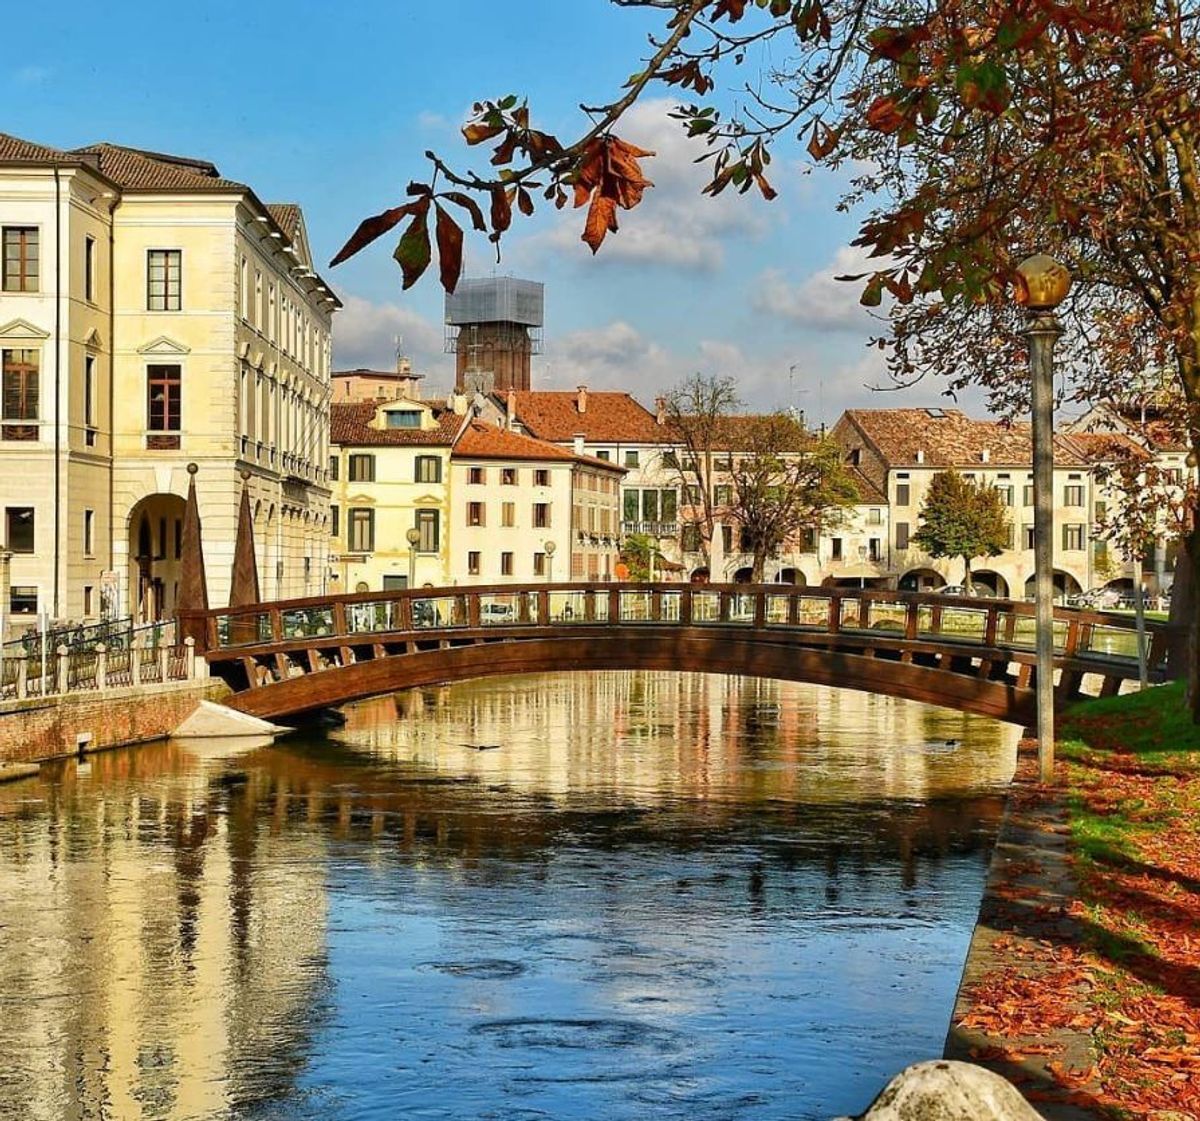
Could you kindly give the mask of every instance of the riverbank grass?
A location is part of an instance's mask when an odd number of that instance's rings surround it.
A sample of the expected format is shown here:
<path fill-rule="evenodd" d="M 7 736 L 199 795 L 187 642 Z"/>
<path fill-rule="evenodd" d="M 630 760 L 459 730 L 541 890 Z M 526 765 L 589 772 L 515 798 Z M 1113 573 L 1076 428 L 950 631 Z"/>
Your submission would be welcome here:
<path fill-rule="evenodd" d="M 1133 694 L 1081 703 L 1060 721 L 1060 785 L 1069 813 L 1073 866 L 1080 893 L 1070 910 L 1091 967 L 1084 1027 L 1091 1033 L 1096 1062 L 1093 1074 L 1098 1100 L 1118 1118 L 1200 1117 L 1200 730 L 1190 722 L 1182 682 Z"/>

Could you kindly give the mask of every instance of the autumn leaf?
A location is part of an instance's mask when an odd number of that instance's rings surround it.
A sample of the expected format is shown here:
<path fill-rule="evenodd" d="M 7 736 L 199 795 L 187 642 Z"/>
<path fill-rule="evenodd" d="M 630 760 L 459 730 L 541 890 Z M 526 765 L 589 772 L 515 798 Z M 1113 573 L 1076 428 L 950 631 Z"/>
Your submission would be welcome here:
<path fill-rule="evenodd" d="M 508 196 L 507 189 L 502 186 L 496 186 L 491 189 L 490 194 L 491 203 L 490 214 L 493 233 L 493 237 L 497 237 L 510 227 L 511 221 L 511 206 Z"/>
<path fill-rule="evenodd" d="M 616 216 L 616 201 L 609 197 L 596 193 L 589 209 L 582 238 L 592 249 L 593 255 L 597 252 L 607 233 L 617 231 L 618 227 Z"/>
<path fill-rule="evenodd" d="M 814 123 L 810 140 L 807 146 L 807 150 L 814 160 L 821 161 L 837 147 L 838 133 L 823 122 L 818 120 Z"/>
<path fill-rule="evenodd" d="M 454 293 L 461 273 L 463 261 L 463 231 L 440 205 L 435 204 L 436 216 L 436 235 L 439 257 L 441 283 L 447 293 Z"/>
<path fill-rule="evenodd" d="M 473 228 L 480 232 L 486 232 L 487 228 L 480 206 L 473 198 L 461 192 L 453 191 L 447 191 L 440 196 L 466 210 L 471 217 Z"/>
<path fill-rule="evenodd" d="M 427 223 L 429 204 L 427 200 L 417 205 L 419 208 L 400 240 L 394 253 L 394 258 L 401 267 L 403 279 L 402 289 L 407 290 L 419 279 L 429 265 L 431 258 L 431 245 Z"/>
<path fill-rule="evenodd" d="M 378 215 L 363 220 L 349 239 L 330 262 L 330 268 L 338 265 L 393 228 L 407 215 L 415 213 L 423 204 L 417 202 L 390 209 Z"/>
<path fill-rule="evenodd" d="M 479 122 L 474 122 L 464 125 L 461 131 L 468 145 L 476 145 L 497 136 L 504 131 L 504 126 L 500 124 L 491 124 Z"/>

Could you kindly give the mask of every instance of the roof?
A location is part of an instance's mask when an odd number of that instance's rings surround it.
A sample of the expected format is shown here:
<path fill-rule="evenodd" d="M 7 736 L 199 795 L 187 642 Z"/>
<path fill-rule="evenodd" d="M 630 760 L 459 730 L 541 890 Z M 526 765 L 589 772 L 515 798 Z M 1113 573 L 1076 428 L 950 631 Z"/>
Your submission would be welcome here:
<path fill-rule="evenodd" d="M 301 210 L 298 204 L 290 203 L 267 203 L 266 208 L 270 216 L 283 233 L 289 240 L 293 240 L 297 234 L 301 218 Z"/>
<path fill-rule="evenodd" d="M 335 378 L 356 376 L 373 379 L 408 380 L 422 379 L 426 376 L 420 373 L 412 372 L 402 372 L 394 370 L 376 370 L 364 368 L 357 368 L 348 370 L 333 371 L 330 376 Z"/>
<path fill-rule="evenodd" d="M 189 192 L 197 191 L 223 193 L 249 191 L 246 185 L 220 177 L 216 167 L 207 161 L 153 152 L 102 142 L 71 150 L 67 155 L 78 158 L 90 155 L 98 158 L 100 171 L 124 190 L 131 191 L 179 190 Z"/>
<path fill-rule="evenodd" d="M 1060 444 L 1065 443 L 1074 447 L 1082 459 L 1092 464 L 1124 459 L 1146 460 L 1150 458 L 1149 454 L 1142 445 L 1125 433 L 1078 432 L 1078 433 L 1060 434 L 1057 438 Z"/>
<path fill-rule="evenodd" d="M 475 419 L 465 430 L 455 446 L 453 455 L 475 459 L 542 461 L 580 463 L 623 474 L 625 469 L 610 462 L 587 456 L 577 455 L 555 444 L 510 431 Z"/>
<path fill-rule="evenodd" d="M 366 402 L 331 403 L 331 444 L 343 446 L 451 446 L 464 421 L 463 417 L 448 409 L 435 411 L 438 426 L 430 429 L 402 429 L 374 428 L 369 425 L 375 416 L 380 402 Z"/>
<path fill-rule="evenodd" d="M 73 159 L 67 152 L 30 142 L 0 131 L 0 162 L 32 162 L 36 163 L 51 162 L 66 162 Z"/>
<path fill-rule="evenodd" d="M 853 480 L 859 492 L 859 501 L 855 505 L 888 505 L 887 495 L 866 475 L 855 465 L 846 465 L 846 470 Z"/>
<path fill-rule="evenodd" d="M 586 409 L 581 413 L 578 408 L 579 391 L 515 391 L 516 418 L 533 437 L 554 442 L 568 442 L 581 433 L 588 443 L 672 443 L 669 431 L 657 422 L 655 416 L 626 392 L 588 391 L 586 395 Z M 493 395 L 502 410 L 506 408 L 506 393 L 499 392 Z"/>
<path fill-rule="evenodd" d="M 982 464 L 1028 468 L 1032 461 L 1032 440 L 1030 424 L 974 419 L 955 409 L 898 408 L 877 410 L 847 409 L 845 416 L 890 466 L 918 465 L 937 468 L 976 468 Z M 1082 466 L 1087 460 L 1061 434 L 1055 436 L 1055 461 L 1064 466 Z"/>

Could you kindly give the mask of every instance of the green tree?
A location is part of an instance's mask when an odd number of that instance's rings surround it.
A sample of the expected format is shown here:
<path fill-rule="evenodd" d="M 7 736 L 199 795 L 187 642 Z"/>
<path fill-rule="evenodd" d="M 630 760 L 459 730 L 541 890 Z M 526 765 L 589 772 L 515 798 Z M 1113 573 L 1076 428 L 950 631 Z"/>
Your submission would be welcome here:
<path fill-rule="evenodd" d="M 1009 527 L 1005 508 L 995 488 L 965 478 L 955 471 L 944 471 L 933 476 L 920 512 L 921 524 L 911 539 L 933 558 L 960 557 L 964 560 L 964 581 L 969 593 L 971 586 L 971 560 L 978 556 L 996 557 L 1008 547 Z"/>
<path fill-rule="evenodd" d="M 657 567 L 663 555 L 655 539 L 646 534 L 630 534 L 622 540 L 620 556 L 629 571 L 630 579 L 637 581 L 648 581 L 659 572 Z"/>

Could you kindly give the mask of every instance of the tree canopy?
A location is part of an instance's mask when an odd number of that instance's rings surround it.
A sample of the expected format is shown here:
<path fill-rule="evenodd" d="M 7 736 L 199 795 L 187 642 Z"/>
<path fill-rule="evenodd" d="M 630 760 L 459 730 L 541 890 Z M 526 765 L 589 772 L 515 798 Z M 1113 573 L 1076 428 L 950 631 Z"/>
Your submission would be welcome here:
<path fill-rule="evenodd" d="M 910 539 L 934 558 L 953 557 L 962 558 L 965 566 L 964 581 L 968 589 L 971 584 L 970 561 L 977 556 L 997 556 L 1009 546 L 1010 524 L 998 491 L 993 487 L 968 479 L 954 471 L 943 471 L 933 476 L 920 512 L 921 523 Z"/>

